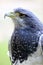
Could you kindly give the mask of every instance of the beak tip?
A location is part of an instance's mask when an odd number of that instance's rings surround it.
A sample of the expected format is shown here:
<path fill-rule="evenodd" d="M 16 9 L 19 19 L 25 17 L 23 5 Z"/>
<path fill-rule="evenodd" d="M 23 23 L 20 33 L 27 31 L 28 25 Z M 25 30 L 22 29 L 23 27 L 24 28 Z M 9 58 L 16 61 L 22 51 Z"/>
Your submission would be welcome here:
<path fill-rule="evenodd" d="M 7 18 L 5 17 L 10 15 L 7 14 L 6 15 L 5 13 L 4 18 Z"/>
<path fill-rule="evenodd" d="M 6 13 L 4 16 L 4 20 L 7 15 Z"/>

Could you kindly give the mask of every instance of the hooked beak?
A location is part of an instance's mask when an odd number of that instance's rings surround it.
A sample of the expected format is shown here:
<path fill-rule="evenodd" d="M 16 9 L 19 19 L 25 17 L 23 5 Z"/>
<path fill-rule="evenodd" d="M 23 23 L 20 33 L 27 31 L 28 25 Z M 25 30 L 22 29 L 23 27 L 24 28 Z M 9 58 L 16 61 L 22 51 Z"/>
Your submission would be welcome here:
<path fill-rule="evenodd" d="M 6 16 L 11 18 L 15 24 L 15 25 L 19 27 L 20 26 L 26 26 L 23 24 L 23 20 L 19 17 L 19 13 L 18 12 L 14 13 L 16 12 L 11 12 L 9 13 L 4 15 L 4 19 Z"/>
<path fill-rule="evenodd" d="M 14 18 L 15 19 L 19 14 L 20 13 L 11 12 L 9 13 L 4 15 L 4 19 L 7 15 L 7 17 Z"/>

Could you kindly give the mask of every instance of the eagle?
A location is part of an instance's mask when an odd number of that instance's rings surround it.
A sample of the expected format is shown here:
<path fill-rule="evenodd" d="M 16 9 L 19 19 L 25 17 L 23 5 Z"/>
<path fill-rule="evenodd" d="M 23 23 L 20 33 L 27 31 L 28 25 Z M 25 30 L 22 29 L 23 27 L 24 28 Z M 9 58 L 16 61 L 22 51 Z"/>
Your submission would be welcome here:
<path fill-rule="evenodd" d="M 9 17 L 11 18 L 15 26 L 14 30 L 8 45 L 9 57 L 10 57 L 11 65 L 43 65 L 43 25 L 37 17 L 31 12 L 26 10 L 27 9 L 17 8 L 16 10 L 15 8 L 13 12 L 9 12 L 7 15 L 6 13 L 4 17 L 8 16 Z"/>

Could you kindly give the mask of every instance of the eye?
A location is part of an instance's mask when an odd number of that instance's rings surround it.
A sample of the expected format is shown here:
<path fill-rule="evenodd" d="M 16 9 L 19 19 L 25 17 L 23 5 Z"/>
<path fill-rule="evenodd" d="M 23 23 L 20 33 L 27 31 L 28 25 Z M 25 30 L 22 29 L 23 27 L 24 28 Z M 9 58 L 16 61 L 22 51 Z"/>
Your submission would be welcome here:
<path fill-rule="evenodd" d="M 19 12 L 19 16 L 22 18 L 23 17 L 28 17 L 28 15 L 20 13 Z"/>
<path fill-rule="evenodd" d="M 19 16 L 21 17 L 25 17 L 25 14 L 20 13 Z"/>

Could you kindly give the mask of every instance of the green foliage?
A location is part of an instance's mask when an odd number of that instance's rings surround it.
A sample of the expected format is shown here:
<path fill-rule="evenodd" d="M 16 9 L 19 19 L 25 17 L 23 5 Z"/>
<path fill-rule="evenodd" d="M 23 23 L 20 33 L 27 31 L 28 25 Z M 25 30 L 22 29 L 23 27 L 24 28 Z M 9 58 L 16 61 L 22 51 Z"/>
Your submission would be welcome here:
<path fill-rule="evenodd" d="M 7 54 L 8 48 L 8 42 L 9 41 L 5 40 L 1 42 L 0 43 L 0 65 L 11 65 L 10 62 L 10 60 Z"/>

